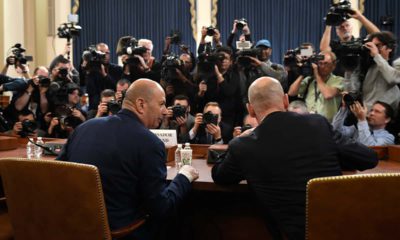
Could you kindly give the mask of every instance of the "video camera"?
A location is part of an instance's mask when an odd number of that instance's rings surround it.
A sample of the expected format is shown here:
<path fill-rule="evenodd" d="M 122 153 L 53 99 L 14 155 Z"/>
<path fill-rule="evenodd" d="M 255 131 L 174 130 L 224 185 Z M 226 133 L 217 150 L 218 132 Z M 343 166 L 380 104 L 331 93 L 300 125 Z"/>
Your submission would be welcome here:
<path fill-rule="evenodd" d="M 71 39 L 76 36 L 79 36 L 82 29 L 81 26 L 77 25 L 74 23 L 63 23 L 58 27 L 57 31 L 59 32 L 57 34 L 59 38 Z"/>
<path fill-rule="evenodd" d="M 97 50 L 95 45 L 92 45 L 83 51 L 82 58 L 84 60 L 87 62 L 87 67 L 89 70 L 94 69 L 101 69 L 101 64 L 103 64 L 105 62 L 106 54 L 102 52 Z"/>
<path fill-rule="evenodd" d="M 324 60 L 324 55 L 322 55 L 314 54 L 310 48 L 305 48 L 299 47 L 301 48 L 289 49 L 285 54 L 284 61 L 284 65 L 297 70 L 299 74 L 304 76 L 304 77 L 313 75 L 313 72 L 312 63 L 318 64 L 318 61 Z"/>
<path fill-rule="evenodd" d="M 143 54 L 148 50 L 144 47 L 138 46 L 138 41 L 136 38 L 128 36 L 129 37 L 122 37 L 119 41 L 119 45 L 117 48 L 117 54 L 120 55 L 128 55 L 128 57 L 125 63 L 131 66 L 137 66 L 140 62 L 138 58 L 134 55 L 138 55 L 143 56 Z"/>
<path fill-rule="evenodd" d="M 238 56 L 236 60 L 239 65 L 245 68 L 250 68 L 252 60 L 249 58 L 252 57 L 257 58 L 261 53 L 261 49 L 257 48 L 253 48 L 249 49 L 245 49 L 241 50 L 237 53 Z"/>
<path fill-rule="evenodd" d="M 350 15 L 354 13 L 355 12 L 351 9 L 351 5 L 350 1 L 346 0 L 339 0 L 332 4 L 326 17 L 325 16 L 326 25 L 337 26 L 351 17 Z"/>
<path fill-rule="evenodd" d="M 203 114 L 203 123 L 204 125 L 211 124 L 218 125 L 218 114 L 214 114 L 210 111 L 209 111 Z"/>
<path fill-rule="evenodd" d="M 164 80 L 169 83 L 170 83 L 175 79 L 177 78 L 176 71 L 176 69 L 182 70 L 184 63 L 182 60 L 180 60 L 179 56 L 175 55 L 176 54 L 172 54 L 167 56 L 165 61 L 163 62 L 162 67 L 161 75 Z"/>
<path fill-rule="evenodd" d="M 19 62 L 21 64 L 25 64 L 29 61 L 33 61 L 33 57 L 31 56 L 25 56 L 24 51 L 25 53 L 26 49 L 24 49 L 20 43 L 16 43 L 15 45 L 11 47 L 11 51 L 13 55 L 15 58 L 15 62 Z"/>
<path fill-rule="evenodd" d="M 200 79 L 204 80 L 207 84 L 207 81 L 215 75 L 215 66 L 221 63 L 225 57 L 222 53 L 217 53 L 213 52 L 211 53 L 203 53 L 198 56 L 198 61 L 197 68 Z"/>
<path fill-rule="evenodd" d="M 369 57 L 369 49 L 364 46 L 365 43 L 370 41 L 368 38 L 364 39 L 359 38 L 346 42 L 342 42 L 338 45 L 337 52 L 338 58 L 342 63 L 345 69 L 351 70 L 357 67 L 359 62 L 360 58 L 365 58 Z"/>

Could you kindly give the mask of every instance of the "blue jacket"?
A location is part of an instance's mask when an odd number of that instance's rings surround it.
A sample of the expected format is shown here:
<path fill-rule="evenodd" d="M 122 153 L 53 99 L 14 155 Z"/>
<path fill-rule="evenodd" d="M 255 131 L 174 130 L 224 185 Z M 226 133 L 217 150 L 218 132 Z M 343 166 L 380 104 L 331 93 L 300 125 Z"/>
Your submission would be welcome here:
<path fill-rule="evenodd" d="M 68 161 L 96 165 L 99 170 L 101 177 L 110 226 L 112 230 L 125 226 L 137 219 L 143 213 L 150 214 L 150 222 L 158 222 L 162 219 L 174 213 L 177 205 L 191 188 L 189 180 L 183 174 L 178 174 L 168 186 L 166 179 L 167 174 L 165 146 L 161 140 L 147 129 L 133 112 L 125 109 L 113 116 L 92 119 L 80 125 L 74 132 L 69 139 L 58 159 Z"/>

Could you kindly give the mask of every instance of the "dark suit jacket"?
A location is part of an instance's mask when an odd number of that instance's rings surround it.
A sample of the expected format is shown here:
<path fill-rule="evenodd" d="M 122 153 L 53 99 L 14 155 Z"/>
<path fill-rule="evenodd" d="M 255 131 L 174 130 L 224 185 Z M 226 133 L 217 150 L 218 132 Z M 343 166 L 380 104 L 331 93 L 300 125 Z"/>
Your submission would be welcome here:
<path fill-rule="evenodd" d="M 289 239 L 305 239 L 305 215 L 306 185 L 309 180 L 317 177 L 341 175 L 340 161 L 346 162 L 346 167 L 361 170 L 374 167 L 378 160 L 374 151 L 359 144 L 343 145 L 338 145 L 334 142 L 331 127 L 324 117 L 317 115 L 303 115 L 287 112 L 274 112 L 267 116 L 250 136 L 238 137 L 231 141 L 225 158 L 217 163 L 212 170 L 213 180 L 218 184 L 234 184 L 246 178 L 250 188 L 254 191 L 262 206 L 267 220 L 268 227 L 277 240 L 281 237 L 281 231 Z"/>
<path fill-rule="evenodd" d="M 94 165 L 98 167 L 101 177 L 109 221 L 111 229 L 116 229 L 132 223 L 141 213 L 149 213 L 152 220 L 157 222 L 173 213 L 177 204 L 192 187 L 189 181 L 183 174 L 178 174 L 168 186 L 166 180 L 167 171 L 165 163 L 166 159 L 165 147 L 162 141 L 144 126 L 133 112 L 124 109 L 114 116 L 91 119 L 78 127 L 71 136 L 58 159 L 69 161 Z"/>

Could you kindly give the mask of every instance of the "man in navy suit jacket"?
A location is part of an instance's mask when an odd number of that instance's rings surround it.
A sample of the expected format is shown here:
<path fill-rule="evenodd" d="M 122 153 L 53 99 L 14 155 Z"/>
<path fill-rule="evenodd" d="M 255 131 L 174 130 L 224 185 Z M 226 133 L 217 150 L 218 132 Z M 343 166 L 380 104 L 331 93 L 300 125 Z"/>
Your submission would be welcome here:
<path fill-rule="evenodd" d="M 375 167 L 378 161 L 377 157 L 374 151 L 364 146 L 357 144 L 339 145 L 335 143 L 331 126 L 324 117 L 314 114 L 301 115 L 293 112 L 286 112 L 288 105 L 288 97 L 284 94 L 280 83 L 273 78 L 263 77 L 253 82 L 249 89 L 249 99 L 248 110 L 250 115 L 256 118 L 259 124 L 251 133 L 247 132 L 243 133 L 248 135 L 235 138 L 230 143 L 225 158 L 216 163 L 212 170 L 212 176 L 214 181 L 219 184 L 238 184 L 241 180 L 246 179 L 250 187 L 255 193 L 262 207 L 270 231 L 275 239 L 282 239 L 285 235 L 287 239 L 305 239 L 305 213 L 306 187 L 308 180 L 318 177 L 341 175 L 341 168 L 362 170 Z"/>
<path fill-rule="evenodd" d="M 159 138 L 149 131 L 149 128 L 157 128 L 168 111 L 165 106 L 165 95 L 161 86 L 156 82 L 146 79 L 141 79 L 134 82 L 127 91 L 122 105 L 122 109 L 118 114 L 108 117 L 92 119 L 79 126 L 70 137 L 59 159 L 67 161 L 96 165 L 100 172 L 110 226 L 112 230 L 126 226 L 144 214 L 150 214 L 149 221 L 134 233 L 139 239 L 152 239 L 161 221 L 175 212 L 177 205 L 190 190 L 192 181 L 198 178 L 198 171 L 190 166 L 183 166 L 171 183 L 167 185 L 166 178 L 167 172 L 165 146 Z"/>

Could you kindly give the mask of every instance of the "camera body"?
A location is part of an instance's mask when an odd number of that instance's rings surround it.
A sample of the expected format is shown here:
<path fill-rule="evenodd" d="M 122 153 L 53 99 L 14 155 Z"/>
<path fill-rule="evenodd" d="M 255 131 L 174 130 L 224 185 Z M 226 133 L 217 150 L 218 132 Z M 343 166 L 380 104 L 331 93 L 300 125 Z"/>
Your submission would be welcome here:
<path fill-rule="evenodd" d="M 243 30 L 244 26 L 248 25 L 247 24 L 247 19 L 243 18 L 239 19 L 237 19 L 236 28 L 239 30 Z"/>
<path fill-rule="evenodd" d="M 138 55 L 143 56 L 144 52 L 145 54 L 147 50 L 145 47 L 138 46 L 138 42 L 136 39 L 136 38 L 131 37 L 124 42 L 119 54 L 124 54 L 128 55 L 128 58 L 127 58 L 125 63 L 129 65 L 130 66 L 136 66 L 140 64 L 140 60 L 134 55 Z"/>
<path fill-rule="evenodd" d="M 73 108 L 72 108 L 66 104 L 61 104 L 56 106 L 54 113 L 52 116 L 53 117 L 57 117 L 59 120 L 60 124 L 65 125 L 63 126 L 75 128 L 80 124 L 82 123 L 82 120 L 72 115 L 73 111 Z"/>
<path fill-rule="evenodd" d="M 204 125 L 211 124 L 218 125 L 218 114 L 214 114 L 210 111 L 209 111 L 203 114 L 203 123 Z"/>
<path fill-rule="evenodd" d="M 210 26 L 206 28 L 207 33 L 205 33 L 209 36 L 213 36 L 216 32 L 215 31 L 216 28 L 212 26 Z"/>
<path fill-rule="evenodd" d="M 113 115 L 117 114 L 121 109 L 121 105 L 120 102 L 114 100 L 110 100 L 112 101 L 107 102 L 107 107 L 108 111 L 107 114 L 111 113 Z"/>
<path fill-rule="evenodd" d="M 40 87 L 44 87 L 48 88 L 50 86 L 51 80 L 48 78 L 40 75 L 38 76 L 37 76 L 39 80 L 39 85 Z M 33 79 L 29 79 L 28 82 L 28 84 L 32 85 L 33 87 L 37 87 L 36 86 L 33 81 Z"/>
<path fill-rule="evenodd" d="M 25 50 L 20 43 L 16 43 L 11 49 L 11 51 L 13 55 L 15 58 L 16 62 L 19 62 L 21 64 L 25 64 L 29 61 L 33 61 L 33 57 L 31 56 L 25 56 L 24 52 L 26 52 L 26 48 Z"/>
<path fill-rule="evenodd" d="M 349 107 L 355 103 L 355 101 L 357 101 L 361 103 L 362 105 L 362 98 L 360 94 L 351 92 L 349 93 L 348 93 L 343 96 L 343 100 L 347 108 L 348 107 Z"/>
<path fill-rule="evenodd" d="M 351 18 L 350 14 L 352 14 L 355 12 L 351 9 L 351 5 L 350 1 L 346 0 L 340 0 L 338 3 L 332 4 L 327 15 L 325 19 L 327 25 L 337 26 L 341 24 L 342 22 L 347 20 L 347 19 Z"/>
<path fill-rule="evenodd" d="M 18 133 L 21 137 L 25 137 L 29 135 L 29 134 L 33 134 L 38 127 L 37 123 L 34 121 L 29 120 L 25 119 L 27 120 L 22 121 L 22 130 Z"/>
<path fill-rule="evenodd" d="M 173 119 L 177 119 L 177 117 L 185 117 L 186 113 L 186 107 L 178 104 L 179 105 L 175 105 L 172 107 L 173 115 Z"/>
<path fill-rule="evenodd" d="M 369 49 L 364 46 L 365 43 L 370 41 L 368 38 L 364 39 L 359 38 L 346 42 L 341 42 L 338 46 L 337 50 L 336 50 L 338 58 L 342 63 L 345 69 L 351 70 L 356 68 L 357 67 L 360 60 L 362 58 L 366 59 L 370 57 L 369 53 Z"/>

